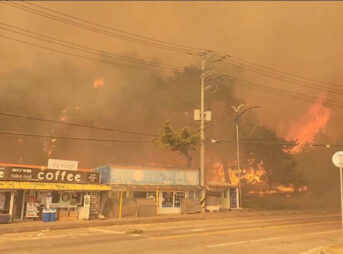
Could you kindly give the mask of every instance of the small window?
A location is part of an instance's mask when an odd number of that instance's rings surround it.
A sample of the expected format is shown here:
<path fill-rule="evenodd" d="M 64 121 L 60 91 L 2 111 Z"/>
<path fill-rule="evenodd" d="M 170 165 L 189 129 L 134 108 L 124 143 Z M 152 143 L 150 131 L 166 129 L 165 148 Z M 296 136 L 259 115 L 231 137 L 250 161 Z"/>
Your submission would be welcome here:
<path fill-rule="evenodd" d="M 162 195 L 162 207 L 173 207 L 173 203 L 174 193 L 172 192 L 163 192 Z"/>
<path fill-rule="evenodd" d="M 60 203 L 60 193 L 56 191 L 53 191 L 51 195 L 52 195 L 52 203 Z"/>
<path fill-rule="evenodd" d="M 156 200 L 156 192 L 147 192 L 147 196 L 145 197 L 150 198 Z"/>
<path fill-rule="evenodd" d="M 73 205 L 81 205 L 82 203 L 82 193 L 78 192 L 80 193 L 72 193 L 71 198 L 70 204 Z"/>
<path fill-rule="evenodd" d="M 185 193 L 183 192 L 175 192 L 175 196 L 174 207 L 180 207 L 181 205 L 181 203 L 184 197 L 185 197 Z"/>
<path fill-rule="evenodd" d="M 146 198 L 147 196 L 147 192 L 140 191 L 136 191 L 134 192 L 133 193 L 133 198 Z"/>

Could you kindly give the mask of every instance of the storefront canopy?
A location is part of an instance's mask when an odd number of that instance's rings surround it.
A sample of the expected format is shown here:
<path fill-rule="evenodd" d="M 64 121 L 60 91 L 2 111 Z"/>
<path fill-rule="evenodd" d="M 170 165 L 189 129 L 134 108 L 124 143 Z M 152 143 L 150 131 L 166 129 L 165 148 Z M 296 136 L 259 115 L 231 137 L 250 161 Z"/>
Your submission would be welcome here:
<path fill-rule="evenodd" d="M 104 191 L 111 190 L 111 187 L 107 185 L 95 184 L 77 184 L 55 183 L 50 183 L 30 182 L 26 182 L 6 181 L 0 181 L 0 190 L 6 189 L 7 190 L 23 189 L 30 190 L 68 190 L 89 191 Z"/>
<path fill-rule="evenodd" d="M 237 188 L 238 186 L 233 184 L 225 183 L 217 183 L 211 182 L 206 184 L 206 189 L 210 191 L 216 191 L 214 192 L 218 191 L 220 192 L 225 190 L 229 188 Z"/>
<path fill-rule="evenodd" d="M 117 191 L 123 191 L 127 190 L 134 191 L 148 191 L 165 190 L 170 191 L 194 190 L 198 190 L 202 188 L 199 186 L 179 185 L 142 185 L 122 184 L 114 184 L 112 185 L 111 186 L 112 190 Z"/>

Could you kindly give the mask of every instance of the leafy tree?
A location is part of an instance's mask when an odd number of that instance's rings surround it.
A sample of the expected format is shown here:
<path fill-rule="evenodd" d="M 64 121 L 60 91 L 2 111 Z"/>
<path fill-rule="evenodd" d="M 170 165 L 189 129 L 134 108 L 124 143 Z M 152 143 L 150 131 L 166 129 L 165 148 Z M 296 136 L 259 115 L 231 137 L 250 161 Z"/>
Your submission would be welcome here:
<path fill-rule="evenodd" d="M 186 157 L 187 163 L 187 168 L 191 168 L 192 157 L 190 153 L 191 151 L 196 149 L 196 145 L 198 144 L 199 140 L 199 134 L 197 130 L 188 127 L 184 127 L 180 129 L 175 129 L 171 126 L 169 121 L 165 121 L 161 129 L 159 138 L 155 140 L 155 144 L 156 143 L 163 149 L 168 149 L 172 151 L 177 151 Z"/>
<path fill-rule="evenodd" d="M 289 153 L 289 145 L 285 145 L 285 143 L 289 143 L 285 139 L 278 137 L 274 131 L 264 126 L 257 125 L 254 129 L 252 133 L 244 138 L 245 141 L 249 141 L 250 144 L 246 144 L 242 150 L 246 154 L 253 153 L 256 157 L 258 161 L 263 162 L 263 164 L 267 174 L 267 180 L 271 187 L 274 184 L 281 184 L 285 185 L 292 184 L 296 186 L 304 184 L 305 182 L 303 178 L 296 170 L 296 163 L 295 159 L 293 155 Z"/>

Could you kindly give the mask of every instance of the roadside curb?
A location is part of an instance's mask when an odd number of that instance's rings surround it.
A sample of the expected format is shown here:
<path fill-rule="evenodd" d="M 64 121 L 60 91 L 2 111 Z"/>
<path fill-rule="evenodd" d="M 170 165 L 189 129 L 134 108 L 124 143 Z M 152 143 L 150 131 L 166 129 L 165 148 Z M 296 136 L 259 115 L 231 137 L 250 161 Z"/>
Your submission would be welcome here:
<path fill-rule="evenodd" d="M 117 219 L 119 218 L 100 220 L 101 219 L 93 220 L 86 220 L 46 222 L 21 222 L 9 224 L 0 224 L 0 234 L 30 232 L 48 230 L 57 230 L 92 227 L 102 227 L 107 226 L 141 224 L 164 223 L 168 222 L 191 221 L 197 221 L 205 219 L 208 220 L 236 218 L 240 217 L 251 216 L 251 212 L 255 214 L 254 216 L 275 215 L 288 214 L 303 214 L 307 212 L 301 211 L 296 212 L 292 211 L 274 211 L 270 212 L 260 211 L 252 211 L 246 210 L 244 211 L 233 211 L 221 213 L 207 214 L 194 214 L 166 215 L 162 215 L 151 217 L 136 217 Z"/>
<path fill-rule="evenodd" d="M 58 222 L 39 222 L 35 225 L 25 225 L 25 223 L 11 224 L 4 224 L 4 228 L 0 223 L 0 234 L 28 232 L 48 230 L 58 230 L 79 228 L 92 227 L 112 226 L 119 225 L 144 224 L 170 222 L 197 220 L 201 220 L 204 219 L 204 216 L 181 216 L 179 217 L 151 217 L 128 219 L 114 219 L 100 220 L 88 221 Z M 209 216 L 205 219 L 216 219 L 225 217 L 227 218 L 232 216 Z"/>

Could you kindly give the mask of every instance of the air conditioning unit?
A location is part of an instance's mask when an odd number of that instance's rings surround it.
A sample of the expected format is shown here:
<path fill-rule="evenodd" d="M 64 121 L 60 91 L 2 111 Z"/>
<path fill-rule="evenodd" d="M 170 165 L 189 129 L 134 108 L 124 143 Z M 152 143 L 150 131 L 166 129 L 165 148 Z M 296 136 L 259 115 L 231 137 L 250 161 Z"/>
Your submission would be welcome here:
<path fill-rule="evenodd" d="M 196 209 L 199 214 L 202 210 L 202 206 L 201 205 L 197 205 Z"/>

